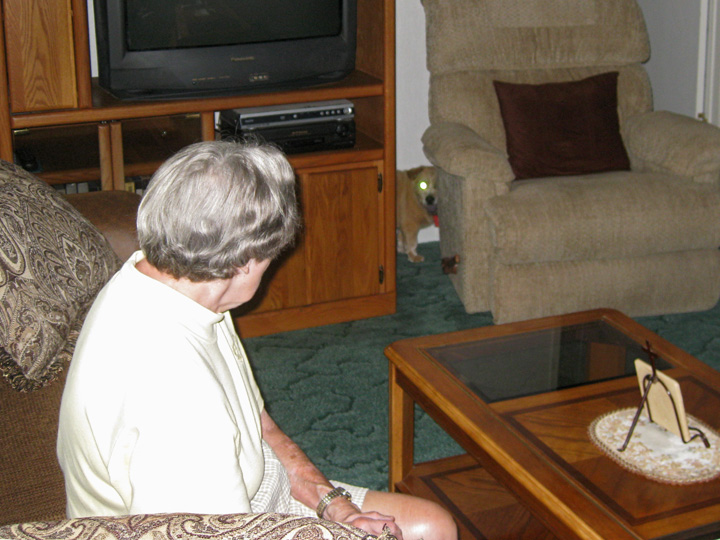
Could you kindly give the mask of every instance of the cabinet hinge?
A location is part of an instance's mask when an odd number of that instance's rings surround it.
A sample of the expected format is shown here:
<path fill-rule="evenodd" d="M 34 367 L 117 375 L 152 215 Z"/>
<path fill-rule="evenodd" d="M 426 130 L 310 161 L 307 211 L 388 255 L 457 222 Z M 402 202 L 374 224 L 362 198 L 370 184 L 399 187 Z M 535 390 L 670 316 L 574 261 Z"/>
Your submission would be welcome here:
<path fill-rule="evenodd" d="M 385 276 L 384 267 L 385 266 L 381 265 L 379 267 L 379 283 L 382 285 L 384 282 Z"/>
<path fill-rule="evenodd" d="M 381 193 L 382 193 L 383 189 L 383 177 L 382 173 L 378 173 L 378 192 Z"/>

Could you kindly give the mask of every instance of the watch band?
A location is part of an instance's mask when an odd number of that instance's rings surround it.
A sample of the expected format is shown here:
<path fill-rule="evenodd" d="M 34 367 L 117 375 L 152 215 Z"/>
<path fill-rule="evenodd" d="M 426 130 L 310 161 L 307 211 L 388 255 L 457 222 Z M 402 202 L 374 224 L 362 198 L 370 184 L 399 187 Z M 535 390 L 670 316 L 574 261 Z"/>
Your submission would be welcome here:
<path fill-rule="evenodd" d="M 342 497 L 350 501 L 352 498 L 350 493 L 342 487 L 336 487 L 325 495 L 320 501 L 317 507 L 316 513 L 318 518 L 322 519 L 325 510 L 331 501 L 338 497 Z"/>

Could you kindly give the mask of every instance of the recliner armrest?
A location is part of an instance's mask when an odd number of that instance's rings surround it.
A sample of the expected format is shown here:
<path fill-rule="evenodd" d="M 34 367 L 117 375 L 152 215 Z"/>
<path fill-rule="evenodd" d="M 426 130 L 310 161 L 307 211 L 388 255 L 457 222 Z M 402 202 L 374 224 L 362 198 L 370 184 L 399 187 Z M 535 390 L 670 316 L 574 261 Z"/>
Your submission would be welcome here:
<path fill-rule="evenodd" d="M 699 182 L 708 183 L 720 183 L 720 128 L 689 117 L 666 111 L 655 111 L 629 117 L 624 123 L 623 134 L 633 170 L 667 173 L 687 177 Z"/>
<path fill-rule="evenodd" d="M 432 164 L 450 174 L 467 178 L 490 181 L 502 185 L 497 187 L 501 193 L 507 191 L 507 186 L 515 178 L 505 152 L 493 146 L 469 127 L 458 123 L 445 122 L 432 125 L 424 132 L 422 139 L 424 153 Z"/>

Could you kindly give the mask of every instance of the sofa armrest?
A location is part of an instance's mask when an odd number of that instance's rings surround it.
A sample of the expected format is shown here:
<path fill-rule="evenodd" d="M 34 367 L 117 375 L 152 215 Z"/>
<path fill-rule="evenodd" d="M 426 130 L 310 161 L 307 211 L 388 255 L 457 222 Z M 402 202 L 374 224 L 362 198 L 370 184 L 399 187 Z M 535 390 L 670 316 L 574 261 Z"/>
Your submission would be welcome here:
<path fill-rule="evenodd" d="M 136 226 L 136 217 L 141 197 L 133 192 L 119 191 L 99 191 L 65 195 L 68 202 L 86 218 L 104 235 L 121 261 L 125 262 L 133 252 L 139 249 Z"/>
<path fill-rule="evenodd" d="M 493 146 L 470 128 L 462 124 L 445 122 L 432 125 L 424 132 L 422 139 L 424 152 L 432 164 L 450 174 L 456 176 L 492 182 L 496 187 L 495 191 L 499 194 L 507 191 L 509 183 L 515 178 L 505 152 Z"/>
<path fill-rule="evenodd" d="M 720 129 L 710 124 L 685 116 L 665 111 L 655 111 L 629 117 L 625 122 L 623 132 L 626 146 L 634 170 L 652 172 L 659 172 L 687 177 L 699 182 L 716 183 L 720 182 Z"/>
<path fill-rule="evenodd" d="M 282 538 L 327 538 L 349 540 L 361 540 L 375 537 L 349 525 L 312 518 L 267 513 L 258 514 L 205 515 L 197 514 L 161 514 L 114 517 L 94 517 L 71 519 L 52 522 L 39 522 L 0 526 L 0 538 L 11 540 L 54 540 L 61 538 L 69 540 L 204 540 L 211 538 L 251 538 L 255 540 Z"/>

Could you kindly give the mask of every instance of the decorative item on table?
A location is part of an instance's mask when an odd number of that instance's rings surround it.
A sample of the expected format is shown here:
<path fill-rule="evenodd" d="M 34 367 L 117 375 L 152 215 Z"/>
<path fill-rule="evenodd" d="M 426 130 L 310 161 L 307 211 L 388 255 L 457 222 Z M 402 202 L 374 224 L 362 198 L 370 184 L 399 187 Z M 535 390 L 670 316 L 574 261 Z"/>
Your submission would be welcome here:
<path fill-rule="evenodd" d="M 657 356 L 648 343 L 644 349 L 648 355 L 650 364 L 638 358 L 635 363 L 641 395 L 640 406 L 612 411 L 592 421 L 588 431 L 591 441 L 617 463 L 626 469 L 655 481 L 679 485 L 710 481 L 720 476 L 720 435 L 711 427 L 686 413 L 679 382 L 656 369 L 655 362 Z M 688 444 L 697 438 L 701 443 Z"/>
<path fill-rule="evenodd" d="M 645 350 L 650 360 L 650 364 L 640 359 L 635 359 L 635 366 L 642 397 L 630 429 L 624 442 L 619 451 L 625 451 L 641 413 L 645 412 L 650 420 L 680 437 L 685 444 L 696 438 L 700 437 L 707 449 L 711 446 L 702 429 L 688 425 L 682 394 L 679 383 L 670 377 L 656 369 L 655 361 L 657 356 L 652 349 L 649 342 L 646 342 Z M 695 433 L 690 437 L 690 431 Z"/>

